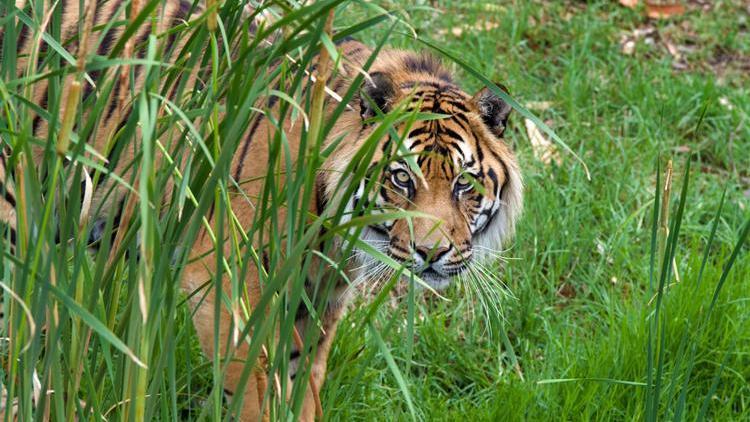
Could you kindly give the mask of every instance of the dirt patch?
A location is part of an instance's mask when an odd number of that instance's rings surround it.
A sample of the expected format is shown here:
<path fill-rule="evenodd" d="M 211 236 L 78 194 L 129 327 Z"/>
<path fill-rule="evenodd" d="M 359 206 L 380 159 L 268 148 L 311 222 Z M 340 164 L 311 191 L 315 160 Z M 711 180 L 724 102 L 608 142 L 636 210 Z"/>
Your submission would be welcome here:
<path fill-rule="evenodd" d="M 719 47 L 716 50 L 711 58 L 708 62 L 710 69 L 720 77 L 724 76 L 730 73 L 735 73 L 737 72 L 747 74 L 750 70 L 750 55 L 729 51 Z"/>

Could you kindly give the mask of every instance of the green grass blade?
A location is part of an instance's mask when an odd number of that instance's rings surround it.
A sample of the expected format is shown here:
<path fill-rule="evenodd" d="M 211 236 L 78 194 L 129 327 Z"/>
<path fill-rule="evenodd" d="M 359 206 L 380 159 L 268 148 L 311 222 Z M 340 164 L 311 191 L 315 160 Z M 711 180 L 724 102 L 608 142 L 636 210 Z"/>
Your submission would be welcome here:
<path fill-rule="evenodd" d="M 387 362 L 389 368 L 396 381 L 407 404 L 412 420 L 416 421 L 418 419 L 409 388 L 388 347 L 385 343 L 377 329 L 370 323 L 368 323 L 368 327 L 369 331 Z"/>

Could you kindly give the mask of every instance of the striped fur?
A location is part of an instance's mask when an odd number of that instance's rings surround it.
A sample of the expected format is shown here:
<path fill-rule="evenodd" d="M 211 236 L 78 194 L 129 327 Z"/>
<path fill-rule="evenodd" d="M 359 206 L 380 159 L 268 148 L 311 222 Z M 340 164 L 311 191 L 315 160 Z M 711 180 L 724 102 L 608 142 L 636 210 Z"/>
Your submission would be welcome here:
<path fill-rule="evenodd" d="M 363 229 L 360 238 L 400 262 L 435 288 L 447 287 L 452 277 L 468 270 L 472 262 L 488 257 L 486 250 L 497 250 L 512 234 L 522 207 L 522 183 L 520 170 L 512 149 L 501 139 L 510 109 L 503 101 L 485 89 L 473 96 L 464 93 L 439 61 L 432 56 L 396 50 L 384 50 L 369 69 L 369 78 L 334 127 L 328 142 L 344 138 L 318 171 L 312 213 L 327 213 L 342 205 L 348 212 L 345 220 L 364 208 L 376 214 L 396 209 L 421 212 L 431 217 L 386 220 Z M 267 141 L 277 129 L 267 115 L 257 114 L 249 125 L 231 164 L 230 175 L 242 184 L 245 195 L 236 195 L 231 206 L 243 225 L 251 226 L 257 206 L 245 198 L 262 198 L 263 180 L 271 154 Z M 387 136 L 380 140 L 371 164 L 370 180 L 375 179 L 374 187 L 368 191 L 364 181 L 353 187 L 353 195 L 346 196 L 335 186 L 351 184 L 345 170 L 377 125 L 371 122 L 373 116 L 396 108 L 448 115 L 445 119 L 420 121 L 411 126 L 403 141 Z M 296 310 L 298 331 L 304 337 L 315 329 L 311 380 L 319 389 L 325 379 L 326 361 L 338 323 L 344 313 L 351 288 L 343 284 L 335 287 L 322 320 L 322 330 L 313 324 L 304 306 Z M 106 116 L 87 141 L 95 150 L 106 153 L 113 136 L 130 118 L 129 98 L 119 93 L 119 84 L 108 86 L 84 86 L 84 95 L 110 95 Z M 215 296 L 210 291 L 206 297 L 195 295 L 191 304 L 195 311 L 194 322 L 203 350 L 210 356 L 228 353 L 229 349 L 214 350 L 214 338 L 230 339 L 236 331 L 230 312 L 223 307 L 219 334 L 214 331 Z M 192 250 L 195 258 L 185 269 L 181 287 L 189 293 L 199 289 L 213 276 L 215 262 L 214 245 L 209 236 L 199 236 Z M 373 51 L 355 40 L 346 40 L 337 45 L 344 60 L 328 85 L 341 97 L 348 88 Z M 262 357 L 241 395 L 243 402 L 242 420 L 256 420 L 269 416 L 262 409 L 264 394 L 269 385 Z M 349 278 L 370 290 L 390 274 L 365 253 L 356 249 L 348 271 Z M 162 32 L 196 16 L 190 0 L 166 0 L 159 6 L 157 32 Z M 0 220 L 14 227 L 16 198 L 4 156 L 0 155 Z M 240 381 L 247 344 L 242 340 L 221 343 L 234 350 L 234 361 L 229 363 L 225 383 L 227 397 L 238 398 L 236 387 Z M 122 25 L 90 39 L 88 50 L 103 56 L 110 55 L 122 32 Z M 79 13 L 77 0 L 63 0 L 63 40 L 78 34 Z M 97 25 L 123 18 L 122 0 L 111 0 L 97 3 L 95 21 Z M 122 192 L 104 196 L 110 185 L 105 183 L 96 190 L 93 209 L 118 210 Z M 23 25 L 18 36 L 19 76 L 29 64 L 27 59 L 35 42 Z M 293 157 L 298 156 L 303 126 L 288 119 L 282 123 Z M 111 170 L 126 180 L 132 178 L 127 169 L 134 152 L 127 150 L 111 163 Z M 261 294 L 258 271 L 249 271 L 246 282 L 251 309 Z M 313 420 L 315 416 L 314 389 L 308 388 L 300 419 Z M 296 372 L 307 352 L 292 348 L 289 358 L 290 377 L 297 383 Z M 34 86 L 33 99 L 42 109 L 46 108 L 46 80 Z M 185 39 L 168 38 L 166 43 L 173 60 L 178 60 Z M 48 131 L 46 119 L 38 118 L 34 120 L 34 135 L 44 140 Z M 135 34 L 137 56 L 152 27 L 146 24 Z M 396 152 L 401 148 L 416 157 L 419 173 Z M 133 90 L 137 92 L 144 82 L 136 68 Z M 95 81 L 118 80 L 114 75 L 91 75 Z M 329 98 L 325 109 L 331 114 L 339 103 Z M 271 115 L 279 112 L 279 105 L 268 101 Z M 78 47 L 75 42 L 66 45 L 75 58 Z M 403 122 L 395 128 L 398 134 L 406 132 Z M 286 210 L 279 210 L 279 221 L 286 219 Z M 229 280 L 225 279 L 224 291 L 230 291 Z M 216 226 L 214 215 L 209 217 L 211 225 Z M 382 173 L 375 170 L 385 162 Z"/>

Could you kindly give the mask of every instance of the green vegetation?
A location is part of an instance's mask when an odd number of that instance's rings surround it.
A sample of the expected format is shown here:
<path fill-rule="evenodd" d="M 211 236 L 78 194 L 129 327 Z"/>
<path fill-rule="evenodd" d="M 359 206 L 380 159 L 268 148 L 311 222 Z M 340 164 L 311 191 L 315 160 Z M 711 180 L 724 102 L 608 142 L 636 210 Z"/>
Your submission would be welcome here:
<path fill-rule="evenodd" d="M 82 167 L 65 165 L 55 149 L 66 136 L 61 115 L 64 74 L 77 74 L 76 58 L 65 57 L 53 43 L 47 50 L 44 69 L 17 76 L 10 34 L 16 17 L 35 27 L 44 20 L 40 8 L 18 12 L 7 1 L 0 5 L 0 25 L 5 33 L 0 61 L 0 136 L 3 148 L 12 147 L 13 179 L 25 182 L 25 200 L 14 251 L 3 234 L 2 284 L 16 293 L 26 308 L 6 293 L 2 297 L 11 342 L 3 342 L 1 378 L 25 421 L 38 419 L 48 412 L 53 420 L 84 419 L 212 419 L 236 411 L 221 400 L 221 363 L 201 355 L 178 281 L 189 252 L 177 247 L 196 235 L 206 209 L 213 204 L 225 222 L 233 218 L 227 199 L 233 183 L 225 170 L 259 102 L 275 77 L 287 81 L 296 101 L 308 110 L 312 99 L 298 92 L 303 72 L 288 59 L 308 63 L 318 51 L 327 10 L 337 7 L 336 33 L 350 33 L 369 44 L 429 50 L 410 36 L 414 33 L 454 55 L 489 79 L 503 82 L 519 103 L 528 105 L 589 166 L 590 181 L 582 165 L 559 147 L 560 162 L 544 163 L 532 150 L 523 119 L 516 113 L 505 136 L 517 149 L 525 177 L 525 209 L 516 238 L 496 264 L 498 289 L 507 286 L 501 314 L 488 319 L 462 285 L 451 287 L 443 296 L 402 293 L 400 300 L 360 301 L 340 327 L 329 362 L 330 373 L 321 394 L 326 419 L 333 420 L 658 420 L 747 420 L 750 416 L 750 269 L 747 238 L 750 227 L 750 28 L 750 12 L 737 1 L 717 1 L 706 10 L 692 1 L 686 14 L 655 22 L 614 2 L 477 2 L 439 1 L 419 6 L 379 3 L 402 21 L 385 18 L 371 2 L 321 1 L 300 11 L 287 10 L 277 24 L 285 34 L 270 47 L 249 40 L 240 8 L 228 6 L 219 12 L 221 37 L 207 30 L 204 18 L 177 32 L 189 40 L 181 67 L 160 66 L 156 37 L 147 40 L 146 87 L 134 99 L 134 111 L 118 137 L 123 149 L 140 129 L 142 142 L 134 164 L 141 183 L 125 180 L 142 199 L 111 260 L 107 243 L 92 254 L 86 243 L 93 223 L 80 224 Z M 291 343 L 289 306 L 300 302 L 304 277 L 288 270 L 313 265 L 297 248 L 313 243 L 317 228 L 305 228 L 306 215 L 290 214 L 298 230 L 283 231 L 273 225 L 263 236 L 270 246 L 286 235 L 287 249 L 267 247 L 273 271 L 265 279 L 270 318 L 249 315 L 253 331 L 266 333 L 252 347 L 256 357 L 267 344 L 271 357 L 284 356 Z M 80 103 L 68 155 L 92 169 L 105 170 L 102 162 L 82 154 L 83 140 L 105 111 L 104 101 L 118 78 L 103 78 L 99 95 Z M 257 250 L 245 247 L 238 227 L 228 224 L 228 233 L 215 233 L 235 240 L 223 267 L 239 288 L 246 263 L 258 259 Z M 26 86 L 37 77 L 51 81 L 48 108 L 42 114 L 54 129 L 46 139 L 36 139 L 31 131 L 36 107 Z M 274 210 L 295 202 L 301 210 L 309 199 L 291 189 L 269 189 L 266 208 L 246 231 L 254 232 L 273 219 Z M 149 205 L 162 197 L 170 177 L 179 182 L 186 176 L 165 212 Z M 84 65 L 89 72 L 135 62 L 91 55 Z M 207 88 L 195 92 L 176 76 L 198 66 Z M 176 168 L 156 163 L 157 139 L 173 157 L 192 154 Z M 31 405 L 35 369 L 49 395 L 44 407 Z M 461 65 L 449 62 L 470 93 L 482 83 Z M 165 80 L 177 84 L 179 102 L 171 106 L 162 100 Z M 270 398 L 275 415 L 284 415 L 300 403 L 296 392 L 290 404 Z M 668 159 L 675 168 L 667 208 L 662 190 Z M 43 166 L 34 165 L 29 159 L 33 146 L 48 146 Z M 301 171 L 288 184 L 306 187 L 312 173 Z M 49 34 L 59 36 L 59 10 L 51 16 Z M 313 152 L 299 168 L 313 168 L 322 156 Z M 636 37 L 633 30 L 654 26 L 657 35 Z M 623 53 L 622 37 L 636 41 L 631 55 Z M 285 373 L 283 359 L 271 360 L 271 372 Z M 285 341 L 275 345 L 272 327 L 279 327 Z M 659 226 L 669 209 L 669 231 Z M 157 119 L 160 106 L 171 110 Z M 185 135 L 191 145 L 175 142 Z M 166 131 L 177 124 L 181 134 Z M 229 58 L 224 47 L 237 49 Z M 32 331 L 27 314 L 37 323 Z"/>

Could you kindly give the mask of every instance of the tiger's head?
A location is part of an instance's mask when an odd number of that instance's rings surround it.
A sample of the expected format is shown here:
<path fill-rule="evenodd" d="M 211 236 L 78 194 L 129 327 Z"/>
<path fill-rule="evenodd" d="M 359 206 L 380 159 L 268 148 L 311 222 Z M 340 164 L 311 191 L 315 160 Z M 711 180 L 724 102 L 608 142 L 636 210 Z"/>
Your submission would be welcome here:
<path fill-rule="evenodd" d="M 452 278 L 471 269 L 473 263 L 498 254 L 504 240 L 512 236 L 516 220 L 522 210 L 522 178 L 514 152 L 502 139 L 511 107 L 499 97 L 486 88 L 473 95 L 468 95 L 457 86 L 438 60 L 430 56 L 401 52 L 389 52 L 384 58 L 379 57 L 361 91 L 357 118 L 352 117 L 348 127 L 343 129 L 348 135 L 330 158 L 333 169 L 329 177 L 339 179 L 328 184 L 329 194 L 341 177 L 348 177 L 346 168 L 377 125 L 369 123 L 379 110 L 386 113 L 398 105 L 409 111 L 444 114 L 445 118 L 418 121 L 398 124 L 380 140 L 370 163 L 371 174 L 350 191 L 354 193 L 340 200 L 346 202 L 346 210 L 368 209 L 370 213 L 387 213 L 399 210 L 414 212 L 412 216 L 378 221 L 362 229 L 360 239 L 408 268 L 433 288 L 442 289 L 449 285 Z M 390 268 L 364 251 L 355 251 L 359 281 L 382 280 L 393 272 Z M 400 140 L 393 139 L 394 132 L 401 136 Z M 374 176 L 376 183 L 367 183 Z"/>

